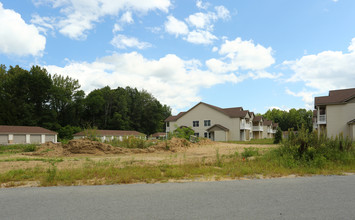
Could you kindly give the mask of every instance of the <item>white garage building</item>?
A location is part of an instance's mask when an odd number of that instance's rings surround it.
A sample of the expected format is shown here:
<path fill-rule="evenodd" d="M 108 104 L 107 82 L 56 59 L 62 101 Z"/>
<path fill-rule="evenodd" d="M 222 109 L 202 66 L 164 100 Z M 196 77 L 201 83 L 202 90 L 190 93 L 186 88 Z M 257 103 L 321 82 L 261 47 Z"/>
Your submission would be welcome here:
<path fill-rule="evenodd" d="M 39 144 L 47 142 L 52 142 L 56 143 L 57 141 L 57 133 L 53 131 L 51 131 L 41 127 L 27 126 L 4 126 L 0 125 L 0 145 L 15 144 Z"/>

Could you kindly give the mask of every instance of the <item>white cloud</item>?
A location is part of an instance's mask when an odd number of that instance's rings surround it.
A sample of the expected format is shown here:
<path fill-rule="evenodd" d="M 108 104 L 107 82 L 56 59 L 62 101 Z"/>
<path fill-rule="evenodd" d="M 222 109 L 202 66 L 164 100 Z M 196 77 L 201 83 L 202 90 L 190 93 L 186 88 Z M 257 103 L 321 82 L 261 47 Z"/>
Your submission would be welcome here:
<path fill-rule="evenodd" d="M 176 37 L 180 35 L 186 35 L 189 31 L 187 25 L 182 21 L 181 21 L 170 15 L 170 16 L 166 17 L 168 18 L 168 21 L 165 22 L 165 28 L 166 32 L 171 33 L 169 34 L 174 34 Z"/>
<path fill-rule="evenodd" d="M 132 17 L 132 12 L 128 11 L 126 12 L 122 15 L 120 20 L 121 22 L 130 24 L 134 23 L 134 21 Z"/>
<path fill-rule="evenodd" d="M 134 0 L 123 0 L 119 1 L 103 0 L 53 0 L 34 0 L 35 5 L 45 5 L 50 4 L 54 8 L 61 8 L 60 11 L 62 16 L 57 19 L 58 23 L 56 25 L 61 33 L 73 39 L 85 39 L 87 35 L 87 31 L 94 28 L 94 24 L 101 21 L 104 16 L 118 16 L 120 12 L 127 11 L 134 11 L 140 13 L 145 13 L 152 10 L 159 10 L 167 13 L 171 4 L 170 0 L 152 0 L 148 1 Z M 121 18 L 129 22 L 131 21 L 128 13 Z"/>
<path fill-rule="evenodd" d="M 274 106 L 269 106 L 271 107 L 266 107 L 267 110 L 278 109 L 276 110 L 289 111 L 290 109 L 290 108 L 286 106 L 280 106 L 282 107 Z"/>
<path fill-rule="evenodd" d="M 348 48 L 349 52 L 348 53 L 344 53 L 340 51 L 326 51 L 313 55 L 308 55 L 304 56 L 299 59 L 292 61 L 285 61 L 283 64 L 291 69 L 294 73 L 288 81 L 293 82 L 301 81 L 305 82 L 307 86 L 316 89 L 319 93 L 323 93 L 333 89 L 350 88 L 354 87 L 355 77 L 354 71 L 355 69 L 355 38 L 353 38 Z"/>
<path fill-rule="evenodd" d="M 189 17 L 185 19 L 189 25 L 199 29 L 204 29 L 211 30 L 213 29 L 213 25 L 211 23 L 217 19 L 217 16 L 213 13 L 203 13 L 199 12 L 189 16 Z"/>
<path fill-rule="evenodd" d="M 229 11 L 223 5 L 215 7 L 216 12 L 209 11 L 205 13 L 199 12 L 190 15 L 185 19 L 186 23 L 183 22 L 170 15 L 167 22 L 165 22 L 165 29 L 169 34 L 173 34 L 177 37 L 182 34 L 183 39 L 191 43 L 198 44 L 212 44 L 214 40 L 218 39 L 212 32 L 214 27 L 214 23 L 219 19 L 225 20 L 230 18 Z M 196 6 L 201 9 L 207 9 L 206 3 L 204 7 L 203 1 L 197 1 Z M 193 30 L 189 31 L 189 26 Z"/>
<path fill-rule="evenodd" d="M 197 8 L 206 10 L 209 6 L 210 4 L 207 2 L 205 2 L 205 3 L 200 0 L 197 0 L 196 3 Z"/>
<path fill-rule="evenodd" d="M 173 54 L 169 54 L 159 59 L 155 60 L 147 59 L 137 52 L 131 52 L 133 53 L 114 54 L 110 56 L 103 57 L 91 63 L 73 61 L 62 67 L 50 65 L 44 67 L 51 73 L 56 73 L 78 79 L 83 88 L 87 93 L 97 88 L 101 88 L 108 85 L 112 88 L 129 86 L 147 90 L 160 100 L 162 103 L 170 105 L 175 111 L 190 106 L 202 99 L 197 95 L 201 88 L 207 88 L 217 84 L 229 82 L 237 83 L 242 80 L 234 74 L 216 74 L 209 71 L 200 70 L 201 63 L 196 60 L 184 60 Z"/>
<path fill-rule="evenodd" d="M 232 41 L 226 40 L 222 45 L 219 51 L 220 55 L 225 56 L 219 60 L 214 58 L 206 61 L 206 64 L 209 69 L 215 72 L 222 72 L 236 71 L 240 69 L 249 70 L 262 70 L 270 66 L 275 63 L 275 61 L 272 55 L 272 48 L 270 47 L 267 48 L 259 44 L 254 44 L 252 40 L 244 41 L 240 38 L 236 38 L 236 39 Z"/>
<path fill-rule="evenodd" d="M 217 39 L 217 37 L 212 34 L 208 31 L 198 30 L 195 31 L 193 31 L 189 32 L 186 38 L 183 38 L 187 41 L 191 43 L 198 44 L 210 44 L 214 42 L 212 41 Z"/>
<path fill-rule="evenodd" d="M 55 23 L 55 19 L 54 18 L 46 17 L 41 17 L 37 14 L 33 14 L 35 15 L 32 15 L 31 22 L 32 24 L 36 25 L 37 29 L 45 34 L 47 34 L 48 29 L 49 30 L 53 31 L 54 30 L 54 26 L 51 24 Z"/>
<path fill-rule="evenodd" d="M 43 35 L 39 34 L 39 30 L 32 24 L 27 24 L 21 17 L 21 15 L 14 11 L 9 9 L 4 9 L 2 4 L 0 1 L 0 53 L 11 55 L 16 55 L 20 56 L 31 55 L 38 56 L 42 54 L 45 48 L 46 39 Z"/>
<path fill-rule="evenodd" d="M 314 109 L 314 95 L 318 93 L 316 92 L 308 91 L 304 90 L 300 92 L 296 93 L 297 92 L 293 92 L 287 88 L 286 89 L 286 93 L 293 96 L 297 97 L 301 97 L 305 104 L 305 108 L 308 109 Z"/>
<path fill-rule="evenodd" d="M 223 6 L 216 6 L 215 9 L 217 13 L 217 17 L 222 19 L 225 20 L 230 19 L 230 13 L 228 9 Z"/>
<path fill-rule="evenodd" d="M 133 37 L 128 37 L 124 35 L 119 34 L 115 36 L 114 37 L 111 42 L 112 45 L 120 49 L 125 49 L 129 47 L 134 47 L 140 49 L 144 49 L 152 46 L 151 45 L 151 44 L 147 42 L 140 42 L 137 38 Z"/>

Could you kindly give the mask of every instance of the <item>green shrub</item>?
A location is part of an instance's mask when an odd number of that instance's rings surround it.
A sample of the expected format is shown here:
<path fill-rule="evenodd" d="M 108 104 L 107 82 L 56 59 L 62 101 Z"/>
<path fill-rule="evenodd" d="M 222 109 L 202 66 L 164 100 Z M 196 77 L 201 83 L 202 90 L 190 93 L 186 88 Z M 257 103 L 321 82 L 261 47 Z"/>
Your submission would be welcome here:
<path fill-rule="evenodd" d="M 276 133 L 275 132 L 274 144 L 278 144 L 282 142 L 282 131 L 280 127 L 278 127 Z"/>
<path fill-rule="evenodd" d="M 258 149 L 254 148 L 250 147 L 252 148 L 245 148 L 241 155 L 242 155 L 243 158 L 246 158 L 254 156 L 258 156 L 259 154 L 259 153 Z"/>
<path fill-rule="evenodd" d="M 193 135 L 194 135 L 194 130 L 192 128 L 188 127 L 181 127 L 177 128 L 171 135 L 170 133 L 170 138 L 172 137 L 183 138 L 187 140 L 190 140 L 190 136 Z"/>
<path fill-rule="evenodd" d="M 37 147 L 37 146 L 33 144 L 28 144 L 30 145 L 25 145 L 23 149 L 23 152 L 32 152 L 36 151 Z"/>

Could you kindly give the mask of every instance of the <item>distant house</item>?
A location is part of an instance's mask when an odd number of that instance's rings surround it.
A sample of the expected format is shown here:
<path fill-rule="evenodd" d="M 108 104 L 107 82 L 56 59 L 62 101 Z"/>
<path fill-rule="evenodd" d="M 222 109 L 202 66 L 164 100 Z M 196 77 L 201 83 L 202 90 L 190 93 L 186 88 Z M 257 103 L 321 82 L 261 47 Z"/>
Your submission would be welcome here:
<path fill-rule="evenodd" d="M 263 136 L 264 126 L 263 128 L 264 118 L 261 116 L 255 116 L 252 122 L 253 126 L 252 130 L 253 132 L 253 137 L 256 139 L 262 139 L 264 135 Z"/>
<path fill-rule="evenodd" d="M 57 141 L 57 133 L 53 131 L 51 131 L 41 127 L 27 126 L 6 126 L 0 125 L 0 145 L 15 144 L 41 144 L 47 142 L 52 142 L 56 143 Z"/>
<path fill-rule="evenodd" d="M 315 97 L 315 101 L 316 117 L 315 116 L 316 125 L 319 135 L 321 132 L 325 133 L 329 137 L 334 137 L 341 133 L 346 136 L 355 140 L 355 88 L 350 88 L 352 89 L 334 90 L 329 91 L 329 96 Z"/>
<path fill-rule="evenodd" d="M 167 134 L 164 132 L 159 132 L 152 134 L 150 139 L 166 139 Z"/>
<path fill-rule="evenodd" d="M 145 139 L 146 137 L 146 135 L 142 133 L 135 131 L 116 130 L 95 130 L 97 137 L 101 139 L 101 141 L 109 141 L 115 139 L 121 140 L 121 141 L 125 138 L 127 138 L 131 136 L 138 138 Z M 78 139 L 85 138 L 87 134 L 85 131 L 81 131 L 83 132 L 79 132 L 73 135 L 74 137 L 74 139 Z"/>
<path fill-rule="evenodd" d="M 246 111 L 242 107 L 226 108 L 221 108 L 202 102 L 200 102 L 189 110 L 185 112 L 181 112 L 177 115 L 168 117 L 165 121 L 166 123 L 166 132 L 172 132 L 176 129 L 183 126 L 190 127 L 194 130 L 196 136 L 208 138 L 215 141 L 245 141 L 254 138 L 259 139 L 263 137 L 262 133 L 263 129 L 262 123 L 263 121 L 262 116 L 255 116 L 253 112 Z"/>

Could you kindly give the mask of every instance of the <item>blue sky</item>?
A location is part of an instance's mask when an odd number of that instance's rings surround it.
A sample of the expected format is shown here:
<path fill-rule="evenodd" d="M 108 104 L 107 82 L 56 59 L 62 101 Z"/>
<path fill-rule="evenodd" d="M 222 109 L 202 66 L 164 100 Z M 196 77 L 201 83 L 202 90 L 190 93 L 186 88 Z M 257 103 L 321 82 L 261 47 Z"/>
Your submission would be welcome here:
<path fill-rule="evenodd" d="M 129 86 L 147 90 L 161 102 L 172 107 L 174 113 L 186 110 L 201 101 L 221 107 L 240 107 L 263 114 L 270 108 L 288 109 L 293 108 L 303 108 L 312 109 L 315 96 L 327 95 L 330 89 L 355 88 L 355 0 L 270 0 L 266 1 L 254 0 L 245 1 L 239 0 L 123 0 L 119 1 L 105 0 L 0 0 L 0 63 L 9 66 L 19 65 L 27 70 L 33 65 L 39 65 L 45 68 L 52 74 L 63 74 L 79 80 L 81 87 L 87 94 L 94 89 L 108 85 L 112 88 Z"/>

